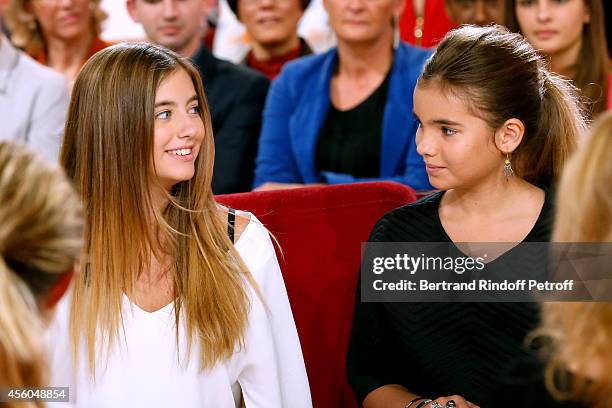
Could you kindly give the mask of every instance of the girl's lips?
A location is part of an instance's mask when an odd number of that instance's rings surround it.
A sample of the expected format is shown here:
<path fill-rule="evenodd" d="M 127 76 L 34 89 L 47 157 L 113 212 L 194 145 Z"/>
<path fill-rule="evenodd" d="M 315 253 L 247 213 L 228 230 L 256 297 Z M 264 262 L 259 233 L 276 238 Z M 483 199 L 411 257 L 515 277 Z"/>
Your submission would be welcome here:
<path fill-rule="evenodd" d="M 180 161 L 189 162 L 194 160 L 195 159 L 195 155 L 196 154 L 192 153 L 185 155 L 179 155 L 167 152 L 168 154 L 174 158 L 175 158 Z"/>
<path fill-rule="evenodd" d="M 437 173 L 446 168 L 444 167 L 431 165 L 427 164 L 426 167 L 426 171 L 429 173 Z"/>

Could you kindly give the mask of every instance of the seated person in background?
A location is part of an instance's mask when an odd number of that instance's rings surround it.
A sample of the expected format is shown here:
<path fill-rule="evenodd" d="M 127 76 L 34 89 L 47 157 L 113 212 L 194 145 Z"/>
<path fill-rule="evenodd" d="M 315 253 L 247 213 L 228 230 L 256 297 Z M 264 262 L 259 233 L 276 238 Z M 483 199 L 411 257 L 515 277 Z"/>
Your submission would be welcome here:
<path fill-rule="evenodd" d="M 24 53 L 14 48 L 10 41 L 0 31 L 0 111 L 3 117 L 0 123 L 0 141 L 7 140 L 29 145 L 31 149 L 39 153 L 49 161 L 57 162 L 68 102 L 68 94 L 64 80 L 60 75 L 34 61 Z M 0 12 L 5 9 L 7 0 L 0 0 Z"/>
<path fill-rule="evenodd" d="M 262 113 L 270 81 L 256 71 L 215 58 L 202 41 L 204 21 L 208 13 L 207 0 L 161 0 L 152 2 L 147 0 L 127 0 L 128 11 L 133 20 L 142 24 L 150 42 L 161 45 L 191 59 L 200 72 L 211 111 L 215 145 L 215 159 L 212 185 L 215 194 L 223 194 L 250 191 L 254 175 L 255 159 L 262 118 Z"/>
<path fill-rule="evenodd" d="M 213 45 L 213 52 L 215 56 L 237 63 L 241 62 L 250 50 L 250 39 L 245 27 L 238 19 L 230 7 L 227 0 L 218 0 L 218 16 Z M 304 38 L 314 53 L 324 52 L 335 45 L 335 39 L 329 25 L 327 13 L 323 6 L 323 0 L 310 0 L 308 6 L 304 11 L 297 28 L 299 38 Z"/>
<path fill-rule="evenodd" d="M 552 302 L 543 305 L 541 330 L 536 333 L 550 338 L 552 347 L 547 349 L 549 356 L 546 370 L 538 360 L 526 360 L 512 368 L 513 375 L 502 381 L 502 387 L 494 394 L 496 398 L 491 406 L 502 408 L 516 407 L 513 401 L 521 401 L 520 406 L 524 408 L 545 408 L 576 406 L 594 408 L 608 408 L 612 406 L 612 302 Z M 564 170 L 557 199 L 557 211 L 553 239 L 557 242 L 599 242 L 612 243 L 612 134 L 612 114 L 607 114 L 594 129 L 592 135 L 570 161 Z"/>
<path fill-rule="evenodd" d="M 431 52 L 400 43 L 394 47 L 394 21 L 403 10 L 403 0 L 391 0 L 348 2 L 341 0 L 326 0 L 326 4 L 331 24 L 337 36 L 338 46 L 323 54 L 305 57 L 288 64 L 272 86 L 266 105 L 258 155 L 254 187 L 260 189 L 283 188 L 313 183 L 337 184 L 373 180 L 395 180 L 419 189 L 430 189 L 422 158 L 417 153 L 414 139 L 417 125 L 412 116 L 412 94 L 418 75 Z"/>
<path fill-rule="evenodd" d="M 75 83 L 60 162 L 84 199 L 86 256 L 81 269 L 89 271 L 77 278 L 71 296 L 57 311 L 53 384 L 70 384 L 78 407 L 236 408 L 243 400 L 247 408 L 311 407 L 310 393 L 299 340 L 281 273 L 268 231 L 249 213 L 236 214 L 234 225 L 227 208 L 216 205 L 210 186 L 213 168 L 214 144 L 208 107 L 199 73 L 188 60 L 160 46 L 140 43 L 115 45 L 99 52 L 84 66 Z"/>
<path fill-rule="evenodd" d="M 0 354 L 0 385 L 4 388 L 20 389 L 46 387 L 48 383 L 47 360 L 48 353 L 42 341 L 49 313 L 66 290 L 73 274 L 73 269 L 82 251 L 82 222 L 81 203 L 72 186 L 63 173 L 55 164 L 46 163 L 22 147 L 3 141 L 0 145 Z M 38 403 L 11 402 L 5 400 L 2 406 L 6 408 L 39 407 Z"/>
<path fill-rule="evenodd" d="M 49 0 L 34 1 L 26 0 L 11 0 L 7 20 L 8 26 L 12 33 L 11 40 L 16 46 L 21 48 L 40 63 L 48 66 L 62 74 L 70 85 L 87 59 L 95 53 L 109 45 L 100 39 L 101 26 L 106 18 L 106 14 L 100 7 L 100 0 L 73 0 L 69 1 Z"/>
<path fill-rule="evenodd" d="M 431 184 L 442 191 L 393 211 L 383 217 L 373 229 L 370 242 L 546 242 L 550 240 L 553 212 L 553 199 L 547 187 L 553 186 L 585 125 L 570 84 L 548 72 L 542 59 L 521 36 L 496 27 L 464 26 L 447 34 L 426 66 L 414 92 L 414 114 L 418 118 L 417 149 L 425 160 Z M 348 379 L 364 408 L 445 407 L 469 408 L 486 405 L 498 371 L 525 353 L 522 340 L 538 323 L 538 307 L 532 303 L 362 303 L 358 286 L 347 363 Z M 513 248 L 502 255 L 512 260 Z M 486 267 L 495 268 L 496 258 Z"/>
<path fill-rule="evenodd" d="M 472 24 L 484 26 L 493 23 L 503 25 L 505 22 L 504 16 L 505 8 L 505 0 L 445 0 L 447 13 L 450 18 L 457 24 Z"/>
<path fill-rule="evenodd" d="M 238 18 L 245 26 L 250 39 L 251 49 L 242 63 L 263 73 L 268 79 L 273 80 L 279 74 L 282 67 L 285 63 L 302 56 L 312 54 L 312 50 L 303 38 L 298 37 L 297 30 L 298 23 L 310 1 L 309 0 L 229 0 L 229 5 Z"/>
<path fill-rule="evenodd" d="M 594 117 L 605 110 L 612 102 L 608 100 L 608 91 L 610 83 L 610 65 L 605 33 L 602 0 L 569 0 L 565 1 L 549 0 L 507 0 L 506 25 L 510 30 L 522 33 L 532 46 L 548 57 L 550 70 L 572 80 L 588 99 L 590 115 Z"/>

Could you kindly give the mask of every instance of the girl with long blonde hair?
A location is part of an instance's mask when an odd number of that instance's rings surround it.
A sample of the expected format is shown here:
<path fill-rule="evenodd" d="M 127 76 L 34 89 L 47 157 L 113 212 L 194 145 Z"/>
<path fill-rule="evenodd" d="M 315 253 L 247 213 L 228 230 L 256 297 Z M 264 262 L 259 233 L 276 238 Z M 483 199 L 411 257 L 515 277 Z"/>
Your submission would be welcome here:
<path fill-rule="evenodd" d="M 19 146 L 8 143 L 0 143 L 0 389 L 18 389 L 44 387 L 48 381 L 45 349 L 41 339 L 45 330 L 47 315 L 67 288 L 73 273 L 73 268 L 82 250 L 82 220 L 81 205 L 76 193 L 63 173 Z M 42 406 L 40 402 L 14 400 L 1 406 L 11 408 L 37 408 Z"/>
<path fill-rule="evenodd" d="M 165 48 L 148 44 L 122 44 L 100 51 L 87 62 L 76 80 L 68 115 L 61 161 L 84 201 L 86 227 L 83 272 L 75 284 L 70 307 L 57 322 L 57 330 L 66 333 L 56 344 L 56 350 L 72 349 L 72 368 L 67 359 L 56 358 L 54 385 L 72 384 L 78 407 L 137 406 L 162 407 L 234 407 L 242 402 L 248 407 L 310 406 L 310 396 L 300 345 L 282 277 L 268 233 L 252 214 L 238 213 L 234 226 L 232 213 L 215 203 L 211 189 L 214 149 L 211 121 L 200 77 L 190 62 Z"/>

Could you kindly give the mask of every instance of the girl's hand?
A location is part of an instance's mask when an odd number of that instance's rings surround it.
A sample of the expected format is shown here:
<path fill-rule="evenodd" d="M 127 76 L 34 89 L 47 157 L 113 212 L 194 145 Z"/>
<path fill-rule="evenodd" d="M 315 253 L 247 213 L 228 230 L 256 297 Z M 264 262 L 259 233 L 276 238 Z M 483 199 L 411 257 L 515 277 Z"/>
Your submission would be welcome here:
<path fill-rule="evenodd" d="M 453 396 L 441 397 L 436 399 L 430 403 L 425 407 L 429 408 L 436 405 L 433 403 L 438 403 L 442 408 L 446 408 L 449 401 L 454 401 L 456 408 L 480 408 L 480 407 L 466 400 L 462 397 L 458 395 L 451 395 Z"/>

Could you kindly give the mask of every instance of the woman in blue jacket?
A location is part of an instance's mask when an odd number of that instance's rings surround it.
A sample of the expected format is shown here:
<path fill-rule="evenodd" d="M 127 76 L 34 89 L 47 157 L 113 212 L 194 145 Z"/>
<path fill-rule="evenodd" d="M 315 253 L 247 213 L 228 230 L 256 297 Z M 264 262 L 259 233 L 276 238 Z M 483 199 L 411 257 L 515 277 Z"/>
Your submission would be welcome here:
<path fill-rule="evenodd" d="M 395 25 L 403 7 L 403 0 L 378 0 L 374 2 L 358 1 L 326 0 L 325 5 L 339 46 L 323 54 L 306 57 L 287 64 L 271 88 L 266 105 L 257 161 L 254 187 L 260 189 L 284 188 L 315 183 L 335 184 L 377 180 L 391 180 L 401 182 L 419 190 L 431 188 L 422 159 L 416 152 L 415 137 L 417 126 L 412 113 L 413 107 L 412 94 L 418 77 L 425 62 L 431 53 L 394 40 Z"/>

